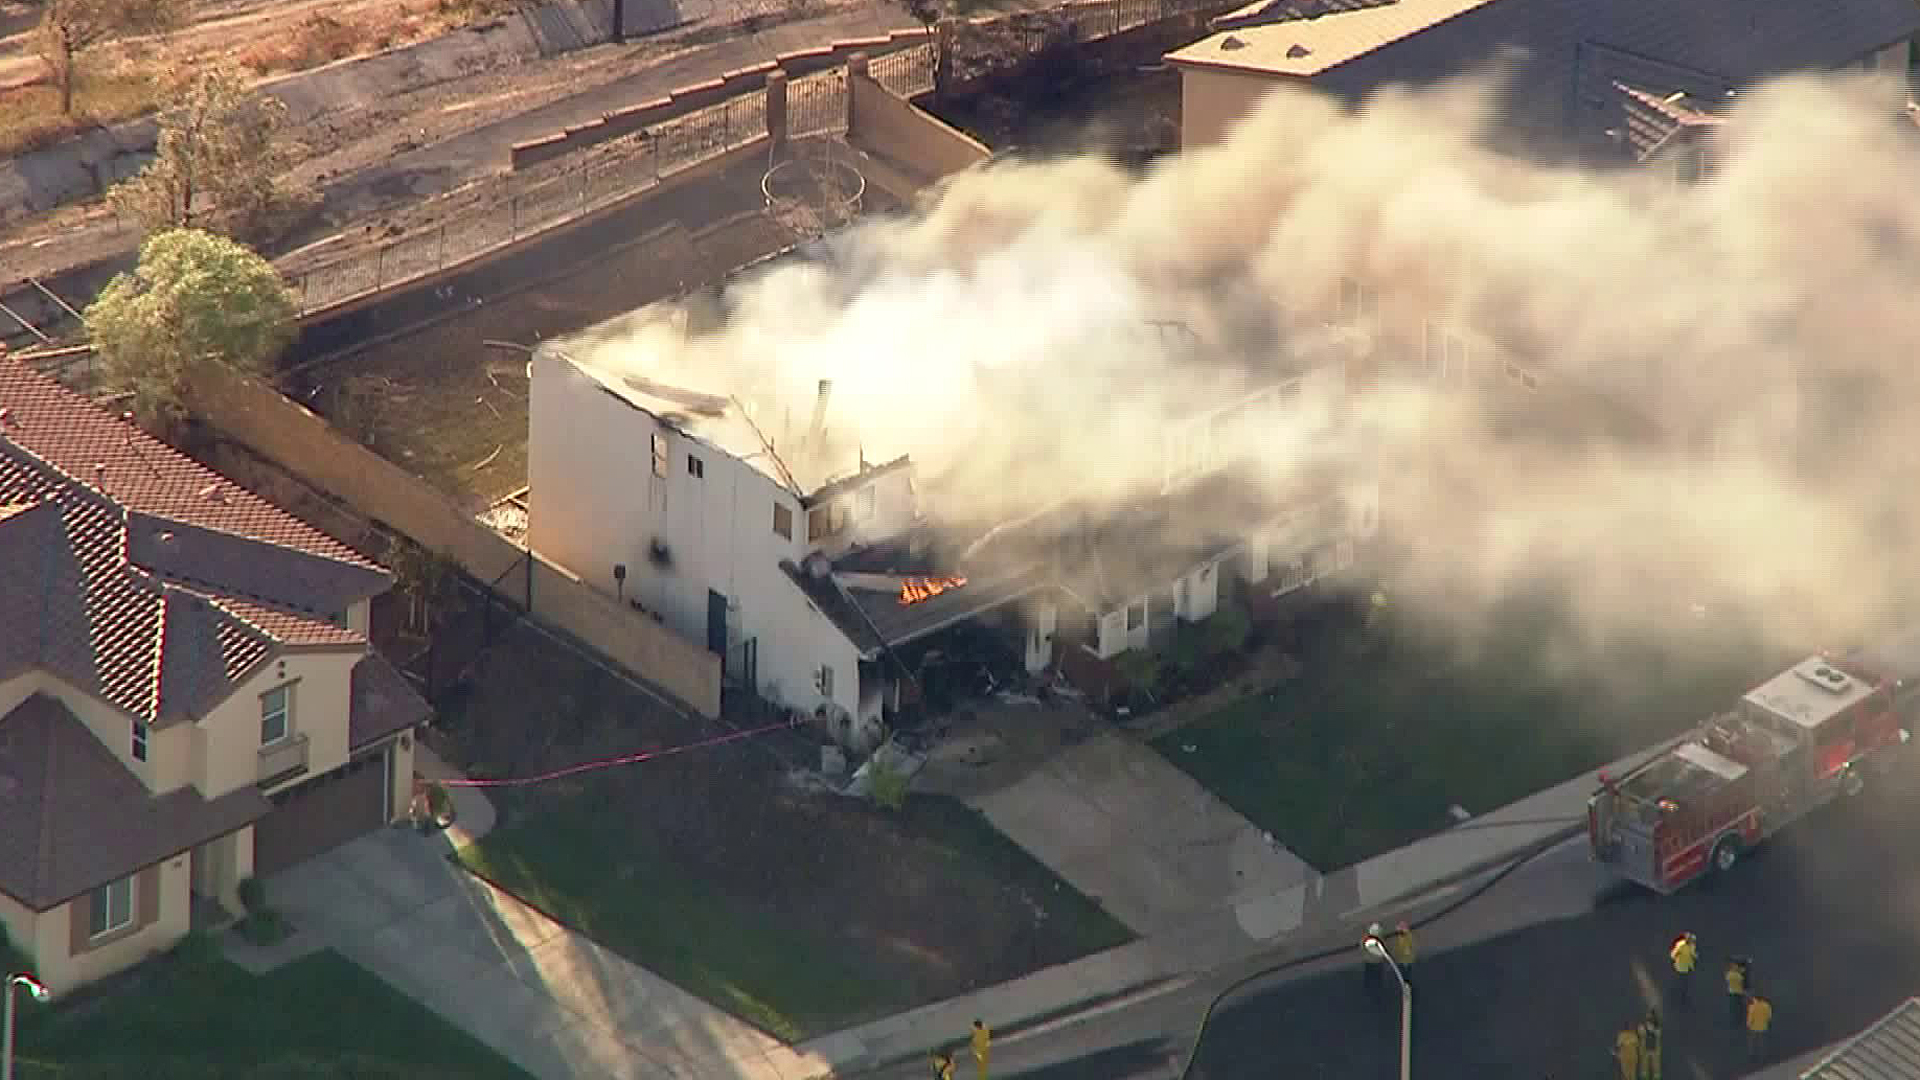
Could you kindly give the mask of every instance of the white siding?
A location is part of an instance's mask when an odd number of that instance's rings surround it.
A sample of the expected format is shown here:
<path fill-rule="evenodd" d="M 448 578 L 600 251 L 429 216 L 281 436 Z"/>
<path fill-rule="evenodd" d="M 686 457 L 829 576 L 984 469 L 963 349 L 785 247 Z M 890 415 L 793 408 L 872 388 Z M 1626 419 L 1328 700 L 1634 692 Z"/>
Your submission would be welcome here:
<path fill-rule="evenodd" d="M 1219 573 L 1216 563 L 1209 562 L 1189 573 L 1186 578 L 1182 596 L 1181 616 L 1189 621 L 1201 621 L 1213 615 L 1217 609 L 1219 597 L 1218 588 Z"/>
<path fill-rule="evenodd" d="M 1035 605 L 1029 612 L 1026 621 L 1026 668 L 1031 673 L 1037 673 L 1046 669 L 1052 662 L 1053 642 L 1057 627 L 1058 610 L 1055 604 L 1043 602 Z"/>
<path fill-rule="evenodd" d="M 1118 610 L 1105 613 L 1099 618 L 1099 632 L 1096 653 L 1101 660 L 1110 659 L 1128 648 L 1125 610 Z"/>

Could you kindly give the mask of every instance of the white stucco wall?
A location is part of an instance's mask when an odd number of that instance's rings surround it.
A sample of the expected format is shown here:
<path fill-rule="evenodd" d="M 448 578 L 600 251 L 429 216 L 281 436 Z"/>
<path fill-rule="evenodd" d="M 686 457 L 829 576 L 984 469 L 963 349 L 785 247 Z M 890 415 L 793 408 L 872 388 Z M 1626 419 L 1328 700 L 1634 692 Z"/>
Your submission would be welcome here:
<path fill-rule="evenodd" d="M 1218 589 L 1220 573 L 1217 563 L 1209 562 L 1195 569 L 1185 576 L 1184 587 L 1180 590 L 1178 616 L 1191 622 L 1203 620 L 1213 615 L 1218 609 L 1219 593 Z"/>
<path fill-rule="evenodd" d="M 1025 647 L 1025 664 L 1029 673 L 1037 673 L 1044 670 L 1051 664 L 1053 655 L 1053 643 L 1058 623 L 1058 606 L 1052 602 L 1039 601 L 1026 611 L 1025 624 L 1027 629 Z"/>
<path fill-rule="evenodd" d="M 852 548 L 896 537 L 913 525 L 918 513 L 912 470 L 908 465 L 878 473 L 810 506 L 809 511 L 827 509 L 830 522 L 836 511 L 845 513 L 845 528 L 807 547 L 835 556 Z"/>
<path fill-rule="evenodd" d="M 122 938 L 117 938 L 73 956 L 71 940 L 73 907 L 70 903 L 43 914 L 39 920 L 43 947 L 35 956 L 49 989 L 59 993 L 132 967 L 175 944 L 187 935 L 190 927 L 190 856 L 183 852 L 159 864 L 159 901 L 155 921 Z M 135 894 L 133 902 L 138 911 L 143 899 Z"/>
<path fill-rule="evenodd" d="M 1280 89 L 1305 85 L 1300 83 L 1282 81 L 1275 77 L 1240 73 L 1182 65 L 1181 70 L 1181 149 L 1193 149 L 1222 142 L 1234 126 L 1253 113 L 1266 95 Z"/>

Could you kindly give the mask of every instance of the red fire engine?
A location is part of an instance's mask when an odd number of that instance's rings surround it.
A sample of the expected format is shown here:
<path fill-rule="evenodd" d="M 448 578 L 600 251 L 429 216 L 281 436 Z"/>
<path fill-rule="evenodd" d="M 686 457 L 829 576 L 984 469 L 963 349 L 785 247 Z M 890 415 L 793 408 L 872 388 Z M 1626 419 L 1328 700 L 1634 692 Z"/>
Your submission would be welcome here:
<path fill-rule="evenodd" d="M 1589 834 L 1594 857 L 1629 879 L 1661 893 L 1671 893 L 1711 870 L 1725 873 L 1747 850 L 1789 823 L 1838 796 L 1858 794 L 1869 774 L 1886 768 L 1911 735 L 1901 720 L 1908 704 L 1907 684 L 1882 672 L 1920 673 L 1920 634 L 1913 633 L 1842 660 L 1821 656 L 1807 659 L 1746 694 L 1735 711 L 1717 717 L 1622 777 L 1600 776 L 1601 787 L 1589 800 Z"/>

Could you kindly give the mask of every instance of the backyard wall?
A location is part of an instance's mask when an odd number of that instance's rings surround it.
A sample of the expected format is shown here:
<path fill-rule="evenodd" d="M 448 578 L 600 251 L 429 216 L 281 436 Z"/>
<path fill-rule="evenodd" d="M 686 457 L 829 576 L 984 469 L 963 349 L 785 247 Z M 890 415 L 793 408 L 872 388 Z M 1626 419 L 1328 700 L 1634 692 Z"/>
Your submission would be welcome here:
<path fill-rule="evenodd" d="M 863 57 L 855 57 L 849 74 L 850 114 L 849 140 L 880 162 L 871 179 L 903 201 L 911 201 L 922 186 L 986 161 L 992 154 L 987 146 L 898 96 L 867 74 Z M 902 175 L 890 175 L 896 165 Z"/>
<path fill-rule="evenodd" d="M 400 533 L 424 547 L 451 556 L 471 576 L 527 603 L 530 617 L 569 634 L 637 676 L 655 684 L 705 716 L 720 715 L 721 659 L 646 617 L 591 589 L 565 570 L 484 526 L 440 491 L 331 428 L 324 419 L 262 383 L 223 374 L 198 382 L 193 391 L 192 409 L 213 428 L 359 513 Z"/>

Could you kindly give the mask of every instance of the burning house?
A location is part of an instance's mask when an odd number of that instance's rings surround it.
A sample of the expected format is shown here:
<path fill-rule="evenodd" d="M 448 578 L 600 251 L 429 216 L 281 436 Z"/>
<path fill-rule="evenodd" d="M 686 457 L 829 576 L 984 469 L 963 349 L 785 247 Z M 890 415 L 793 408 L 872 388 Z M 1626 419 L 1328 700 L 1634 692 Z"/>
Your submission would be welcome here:
<path fill-rule="evenodd" d="M 856 750 L 871 749 L 918 687 L 917 660 L 931 639 L 960 627 L 986 628 L 1031 672 L 1109 660 L 1130 649 L 1148 648 L 1176 623 L 1206 619 L 1231 588 L 1284 593 L 1349 565 L 1378 520 L 1373 485 L 1310 481 L 1282 485 L 1251 474 L 1249 449 L 1304 416 L 1335 417 L 1346 392 L 1345 359 L 1337 354 L 1237 381 L 1211 405 L 1163 422 L 1160 474 L 1136 503 L 1087 505 L 1072 498 L 990 529 L 941 514 L 942 477 L 918 478 L 910 456 L 871 463 L 857 441 L 831 429 L 833 384 L 824 380 L 803 424 L 715 387 L 694 389 L 651 378 L 632 358 L 653 332 L 681 341 L 702 316 L 678 306 L 646 308 L 539 348 L 530 364 L 529 544 L 586 581 L 721 653 L 730 687 L 817 717 L 832 737 Z M 621 342 L 620 362 L 603 361 L 602 344 Z"/>

